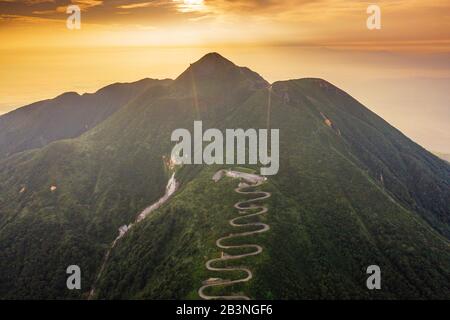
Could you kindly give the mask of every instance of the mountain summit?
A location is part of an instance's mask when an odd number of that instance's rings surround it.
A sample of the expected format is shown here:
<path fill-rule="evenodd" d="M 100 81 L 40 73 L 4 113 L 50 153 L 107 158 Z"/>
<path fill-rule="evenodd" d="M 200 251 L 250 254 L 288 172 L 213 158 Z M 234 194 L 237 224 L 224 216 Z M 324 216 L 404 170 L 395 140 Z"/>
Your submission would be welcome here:
<path fill-rule="evenodd" d="M 236 67 L 236 65 L 231 61 L 227 59 L 218 53 L 216 52 L 212 52 L 205 55 L 196 62 L 193 65 L 205 67 L 208 66 L 212 67 L 225 66 L 231 67 L 232 66 Z"/>
<path fill-rule="evenodd" d="M 260 88 L 270 85 L 267 81 L 263 79 L 260 75 L 246 67 L 239 67 L 229 60 L 217 53 L 213 52 L 207 54 L 197 61 L 190 65 L 190 67 L 177 78 L 175 82 L 181 82 L 192 81 L 193 78 L 196 82 L 209 81 L 224 81 L 222 85 L 227 84 L 227 82 L 235 81 L 239 82 L 246 81 L 251 82 L 255 88 Z"/>
<path fill-rule="evenodd" d="M 172 89 L 173 95 L 186 99 L 186 105 L 192 106 L 192 109 L 198 113 L 197 119 L 203 118 L 206 121 L 210 120 L 214 122 L 225 117 L 257 91 L 266 89 L 270 84 L 257 73 L 246 67 L 240 67 L 217 53 L 209 53 L 190 65 L 174 82 Z"/>

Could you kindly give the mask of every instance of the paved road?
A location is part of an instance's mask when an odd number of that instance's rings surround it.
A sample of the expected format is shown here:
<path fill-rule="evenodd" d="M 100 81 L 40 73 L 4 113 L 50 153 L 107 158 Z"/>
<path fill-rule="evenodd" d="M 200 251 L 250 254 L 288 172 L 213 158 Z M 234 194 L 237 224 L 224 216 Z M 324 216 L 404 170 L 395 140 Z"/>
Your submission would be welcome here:
<path fill-rule="evenodd" d="M 258 187 L 264 183 L 264 181 L 259 181 L 254 184 L 242 184 L 234 191 L 240 194 L 249 195 L 260 195 L 259 197 L 252 199 L 239 202 L 233 206 L 239 211 L 240 216 L 232 219 L 228 223 L 235 228 L 247 228 L 251 226 L 260 228 L 256 230 L 237 233 L 233 233 L 218 239 L 216 242 L 217 247 L 222 249 L 251 248 L 255 250 L 248 253 L 237 255 L 231 255 L 225 254 L 223 257 L 209 260 L 206 264 L 206 268 L 211 271 L 225 272 L 240 271 L 247 273 L 246 277 L 235 280 L 225 280 L 221 279 L 204 284 L 198 291 L 199 296 L 203 299 L 208 300 L 249 300 L 250 298 L 244 295 L 216 296 L 211 296 L 204 293 L 205 289 L 218 286 L 228 286 L 239 283 L 247 282 L 251 280 L 253 276 L 251 270 L 244 266 L 238 267 L 233 266 L 220 268 L 213 266 L 216 262 L 241 259 L 246 257 L 259 255 L 264 249 L 260 246 L 255 244 L 231 245 L 222 244 L 223 241 L 234 238 L 246 237 L 266 232 L 270 229 L 269 225 L 259 222 L 251 223 L 239 222 L 255 216 L 265 214 L 268 210 L 266 206 L 254 204 L 270 197 L 271 193 L 260 191 L 243 191 L 247 189 Z M 248 214 L 247 211 L 254 212 L 255 209 L 260 211 Z"/>

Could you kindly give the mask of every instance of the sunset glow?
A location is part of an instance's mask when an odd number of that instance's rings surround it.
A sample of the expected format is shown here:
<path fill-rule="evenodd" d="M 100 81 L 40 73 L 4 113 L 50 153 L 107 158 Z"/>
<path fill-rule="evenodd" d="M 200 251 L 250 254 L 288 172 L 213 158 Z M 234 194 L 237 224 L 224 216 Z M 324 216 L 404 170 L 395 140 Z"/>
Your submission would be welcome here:
<path fill-rule="evenodd" d="M 181 12 L 192 12 L 205 10 L 204 1 L 202 0 L 174 0 L 174 2 L 179 2 L 178 9 Z"/>

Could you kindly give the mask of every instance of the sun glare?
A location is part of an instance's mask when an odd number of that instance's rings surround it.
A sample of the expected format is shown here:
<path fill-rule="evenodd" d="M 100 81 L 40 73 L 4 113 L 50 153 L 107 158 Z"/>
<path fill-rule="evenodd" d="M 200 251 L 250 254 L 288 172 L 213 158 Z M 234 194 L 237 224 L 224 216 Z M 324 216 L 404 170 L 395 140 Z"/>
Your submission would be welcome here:
<path fill-rule="evenodd" d="M 204 0 L 174 0 L 174 1 L 179 3 L 178 8 L 179 11 L 182 12 L 191 12 L 200 11 L 204 9 L 205 8 L 204 4 Z"/>

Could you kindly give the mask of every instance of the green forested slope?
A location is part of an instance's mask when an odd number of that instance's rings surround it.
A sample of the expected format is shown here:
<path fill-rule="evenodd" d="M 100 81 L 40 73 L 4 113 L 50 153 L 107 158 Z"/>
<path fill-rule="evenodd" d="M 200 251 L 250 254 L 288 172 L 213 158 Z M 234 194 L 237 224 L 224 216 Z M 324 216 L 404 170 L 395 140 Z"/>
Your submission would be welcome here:
<path fill-rule="evenodd" d="M 0 161 L 0 270 L 0 298 L 44 298 L 85 297 L 93 282 L 107 248 L 117 235 L 119 226 L 132 222 L 140 211 L 156 200 L 163 194 L 169 176 L 162 157 L 170 155 L 172 145 L 170 138 L 172 130 L 183 127 L 190 128 L 195 119 L 213 109 L 217 110 L 238 104 L 255 90 L 253 82 L 247 79 L 254 78 L 256 74 L 243 75 L 236 66 L 228 61 L 216 67 L 217 55 L 206 56 L 199 64 L 208 66 L 210 75 L 227 71 L 230 78 L 227 98 L 214 101 L 193 94 L 191 83 L 183 84 L 183 77 L 172 84 L 165 82 L 152 85 L 142 94 L 101 123 L 77 139 L 57 141 L 41 149 L 16 154 Z M 70 293 L 65 287 L 65 268 L 72 264 L 78 264 L 83 269 L 83 291 Z M 224 79 L 220 78 L 215 81 L 199 81 L 198 92 L 219 88 Z M 50 186 L 57 186 L 53 193 Z"/>
<path fill-rule="evenodd" d="M 281 169 L 278 175 L 271 177 L 264 190 L 274 193 L 269 201 L 270 209 L 263 221 L 271 226 L 271 231 L 252 239 L 266 249 L 261 256 L 246 258 L 245 264 L 255 269 L 255 278 L 247 284 L 223 289 L 225 294 L 244 292 L 254 298 L 313 299 L 345 299 L 349 298 L 388 299 L 448 298 L 450 274 L 450 249 L 448 239 L 434 230 L 416 209 L 399 196 L 396 188 L 379 179 L 377 172 L 372 172 L 365 153 L 357 154 L 350 141 L 372 134 L 366 124 L 375 116 L 367 110 L 355 115 L 350 130 L 344 129 L 336 119 L 345 115 L 336 110 L 333 115 L 320 101 L 321 93 L 301 94 L 304 88 L 312 92 L 311 84 L 323 82 L 315 78 L 274 84 L 270 107 L 270 123 L 272 128 L 280 128 Z M 169 204 L 123 239 L 117 248 L 102 280 L 99 292 L 99 298 L 198 298 L 196 291 L 204 280 L 215 277 L 228 278 L 230 275 L 207 272 L 204 263 L 220 254 L 214 243 L 216 239 L 233 231 L 226 223 L 236 212 L 232 205 L 240 198 L 232 191 L 238 182 L 232 181 L 214 183 L 211 178 L 217 168 L 208 168 L 186 185 Z M 233 113 L 228 116 L 226 124 L 244 128 L 265 127 L 267 122 L 268 90 L 264 89 L 255 93 Z M 418 149 L 411 142 L 385 123 L 378 134 L 388 141 L 390 135 L 397 134 L 404 145 L 402 149 L 386 147 L 384 156 L 410 157 L 406 148 Z M 383 269 L 383 291 L 371 292 L 365 286 L 366 268 L 374 263 Z M 448 173 L 448 166 L 424 152 L 422 156 L 431 158 L 444 175 Z M 441 187 L 439 196 L 447 198 L 448 192 L 442 179 L 436 179 L 436 184 Z M 397 163 L 392 161 L 385 166 L 395 173 Z M 380 144 L 369 146 L 363 142 L 368 153 L 373 148 L 383 148 Z M 329 128 L 320 112 L 324 113 L 333 124 Z M 347 105 L 350 110 L 358 102 L 347 99 Z M 139 275 L 136 280 L 127 270 L 135 270 Z M 172 238 L 164 227 L 170 223 Z"/>
<path fill-rule="evenodd" d="M 390 201 L 388 196 L 374 184 L 370 183 L 362 172 L 351 168 L 341 173 L 335 184 L 302 183 L 303 189 L 297 189 L 298 196 L 285 196 L 277 182 L 270 181 L 262 189 L 273 193 L 268 203 L 270 211 L 260 219 L 271 226 L 271 231 L 235 243 L 255 243 L 264 246 L 264 252 L 259 256 L 247 258 L 233 264 L 249 266 L 254 272 L 255 278 L 247 284 L 215 291 L 220 294 L 244 293 L 258 299 L 281 298 L 285 299 L 408 298 L 448 298 L 450 267 L 448 260 L 450 256 L 448 241 L 438 235 L 411 212 Z M 215 247 L 215 240 L 234 231 L 227 221 L 238 214 L 231 206 L 241 198 L 233 191 L 238 182 L 230 179 L 214 183 L 211 178 L 215 171 L 211 168 L 204 170 L 197 178 L 187 184 L 171 202 L 125 236 L 115 249 L 98 288 L 98 299 L 167 299 L 198 298 L 197 291 L 203 281 L 209 278 L 241 278 L 240 274 L 208 272 L 204 266 L 207 260 L 220 256 L 220 250 Z M 365 287 L 366 267 L 372 264 L 378 264 L 383 270 L 383 291 L 371 292 Z M 366 188 L 367 199 L 359 198 L 361 188 Z M 322 172 L 335 169 L 323 163 Z M 354 182 L 347 188 L 347 178 Z M 337 162 L 347 162 L 337 157 Z"/>
<path fill-rule="evenodd" d="M 233 128 L 264 128 L 268 125 L 280 129 L 280 172 L 262 187 L 273 194 L 268 203 L 270 210 L 263 218 L 272 230 L 253 239 L 265 249 L 260 256 L 248 258 L 244 263 L 254 270 L 254 279 L 240 287 L 223 289 L 228 292 L 244 292 L 254 298 L 310 299 L 317 298 L 448 298 L 450 278 L 449 218 L 450 166 L 427 152 L 347 95 L 323 80 L 305 79 L 274 83 L 270 92 L 264 80 L 246 68 L 240 68 L 216 54 L 209 54 L 194 64 L 174 82 L 151 86 L 137 98 L 77 139 L 54 142 L 41 149 L 16 154 L 0 161 L 0 298 L 86 298 L 108 246 L 117 235 L 117 228 L 132 221 L 140 211 L 162 195 L 169 175 L 163 160 L 171 151 L 170 133 L 177 128 L 191 129 L 194 120 L 204 120 L 204 127 Z M 227 179 L 216 184 L 210 179 L 218 167 L 184 167 L 176 175 L 183 185 L 174 198 L 119 241 L 97 286 L 98 298 L 195 298 L 202 281 L 218 275 L 206 271 L 204 263 L 220 253 L 213 242 L 230 231 L 226 219 L 236 213 L 232 206 L 240 198 L 233 190 L 237 182 Z M 83 270 L 83 291 L 69 292 L 65 287 L 65 267 L 77 263 Z M 372 264 L 379 264 L 383 273 L 383 291 L 369 292 L 365 287 L 365 268 Z"/>

